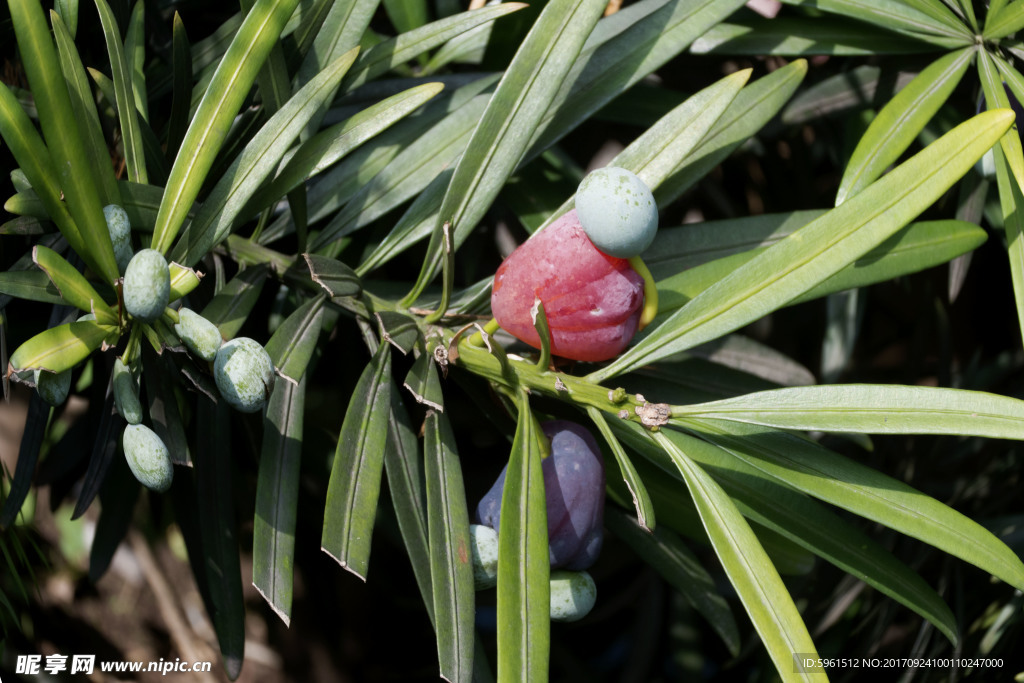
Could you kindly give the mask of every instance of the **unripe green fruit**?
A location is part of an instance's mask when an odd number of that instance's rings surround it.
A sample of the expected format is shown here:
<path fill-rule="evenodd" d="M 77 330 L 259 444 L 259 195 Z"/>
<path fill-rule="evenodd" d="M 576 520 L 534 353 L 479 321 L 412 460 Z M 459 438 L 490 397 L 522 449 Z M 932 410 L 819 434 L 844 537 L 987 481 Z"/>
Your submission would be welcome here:
<path fill-rule="evenodd" d="M 221 334 L 217 326 L 192 310 L 183 307 L 178 311 L 179 322 L 174 325 L 175 332 L 191 351 L 204 360 L 213 361 L 223 341 Z"/>
<path fill-rule="evenodd" d="M 473 524 L 470 528 L 470 547 L 473 566 L 475 590 L 483 590 L 495 586 L 497 582 L 497 567 L 499 547 L 498 542 L 498 533 L 490 527 Z"/>
<path fill-rule="evenodd" d="M 133 474 L 140 483 L 157 492 L 165 492 L 170 486 L 173 479 L 173 469 L 167 447 L 156 433 L 144 425 L 139 424 L 133 425 L 129 424 L 125 429 L 122 440 L 126 460 Z"/>
<path fill-rule="evenodd" d="M 131 425 L 137 425 L 141 423 L 143 415 L 142 408 L 138 395 L 138 388 L 130 369 L 120 359 L 116 357 L 112 374 L 112 382 L 115 405 L 119 414 Z"/>
<path fill-rule="evenodd" d="M 170 276 L 167 262 L 161 253 L 152 249 L 145 249 L 135 254 L 126 268 L 123 286 L 124 306 L 133 317 L 143 322 L 153 322 L 161 316 L 168 304 L 170 292 Z"/>
<path fill-rule="evenodd" d="M 71 378 L 71 369 L 56 373 L 38 369 L 34 371 L 33 379 L 36 385 L 36 389 L 40 397 L 48 404 L 52 406 L 61 405 L 66 399 L 70 390 Z"/>
<path fill-rule="evenodd" d="M 254 340 L 243 336 L 224 343 L 217 352 L 214 361 L 214 375 L 218 389 L 225 400 L 233 407 L 242 412 L 257 412 L 262 410 L 273 386 L 275 378 L 273 363 L 264 348 Z"/>
<path fill-rule="evenodd" d="M 657 230 L 658 211 L 652 192 L 640 178 L 631 172 L 618 167 L 605 167 L 592 172 L 585 177 L 578 188 L 575 199 L 577 215 L 584 230 L 595 246 L 606 254 L 620 258 L 630 258 L 639 255 L 652 244 Z"/>
<path fill-rule="evenodd" d="M 557 570 L 550 573 L 550 620 L 570 622 L 581 619 L 590 612 L 596 601 L 596 585 L 587 571 L 575 571 Z"/>
<path fill-rule="evenodd" d="M 104 207 L 103 210 L 113 247 L 115 258 L 120 274 L 124 274 L 133 255 L 131 240 L 131 228 L 128 216 L 124 209 L 117 205 L 112 204 Z"/>

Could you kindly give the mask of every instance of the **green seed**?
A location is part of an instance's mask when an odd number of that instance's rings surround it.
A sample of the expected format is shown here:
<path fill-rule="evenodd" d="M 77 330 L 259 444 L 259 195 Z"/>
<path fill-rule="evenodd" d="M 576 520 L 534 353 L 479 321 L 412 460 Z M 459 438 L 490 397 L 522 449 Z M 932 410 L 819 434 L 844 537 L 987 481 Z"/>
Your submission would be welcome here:
<path fill-rule="evenodd" d="M 173 479 L 173 469 L 167 447 L 156 433 L 144 425 L 133 425 L 129 424 L 125 429 L 122 440 L 126 460 L 133 474 L 140 483 L 157 492 L 165 492 L 170 486 Z"/>
<path fill-rule="evenodd" d="M 213 361 L 223 341 L 221 334 L 216 325 L 190 309 L 182 307 L 178 312 L 179 322 L 174 325 L 174 329 L 179 338 L 186 344 L 191 351 L 204 360 Z"/>
<path fill-rule="evenodd" d="M 275 381 L 274 366 L 265 349 L 255 340 L 243 336 L 224 343 L 217 352 L 214 361 L 214 374 L 217 386 L 224 399 L 233 407 L 242 412 L 257 412 L 263 409 Z"/>
<path fill-rule="evenodd" d="M 557 570 L 550 573 L 550 620 L 570 622 L 581 619 L 590 612 L 596 601 L 596 585 L 587 571 L 575 571 Z"/>
<path fill-rule="evenodd" d="M 120 272 L 123 276 L 132 257 L 133 253 L 131 242 L 131 228 L 129 218 L 124 209 L 117 205 L 111 204 L 103 208 L 104 215 L 113 246 L 115 258 Z"/>
<path fill-rule="evenodd" d="M 475 589 L 482 590 L 490 588 L 496 585 L 497 581 L 498 543 L 498 533 L 490 527 L 475 524 L 470 526 L 470 547 L 473 565 Z"/>
<path fill-rule="evenodd" d="M 162 254 L 154 249 L 145 249 L 135 254 L 126 268 L 123 285 L 124 306 L 132 316 L 143 322 L 153 322 L 161 316 L 168 304 L 170 292 L 170 277 L 167 263 Z"/>
<path fill-rule="evenodd" d="M 138 395 L 138 388 L 130 369 L 120 359 L 116 357 L 112 374 L 113 391 L 115 403 L 118 413 L 131 425 L 137 425 L 141 423 L 143 414 Z"/>

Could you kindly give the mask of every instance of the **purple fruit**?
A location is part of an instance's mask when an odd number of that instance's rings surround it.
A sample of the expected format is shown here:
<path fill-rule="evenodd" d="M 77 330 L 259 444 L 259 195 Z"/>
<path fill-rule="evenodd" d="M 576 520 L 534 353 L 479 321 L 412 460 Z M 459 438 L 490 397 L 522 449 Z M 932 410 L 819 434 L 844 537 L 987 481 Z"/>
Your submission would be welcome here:
<path fill-rule="evenodd" d="M 580 570 L 590 567 L 597 559 L 603 540 L 603 514 L 605 483 L 603 460 L 598 446 L 592 435 L 580 425 L 566 421 L 550 421 L 541 425 L 551 444 L 551 455 L 542 462 L 546 498 L 550 563 L 553 568 Z M 507 466 L 492 487 L 480 501 L 476 513 L 479 523 L 498 531 L 502 493 Z"/>

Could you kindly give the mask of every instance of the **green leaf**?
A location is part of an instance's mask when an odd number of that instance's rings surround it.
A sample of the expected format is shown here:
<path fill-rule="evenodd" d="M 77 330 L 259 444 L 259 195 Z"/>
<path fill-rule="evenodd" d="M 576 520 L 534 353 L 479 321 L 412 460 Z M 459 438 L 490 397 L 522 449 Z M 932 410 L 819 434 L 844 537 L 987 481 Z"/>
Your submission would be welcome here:
<path fill-rule="evenodd" d="M 936 500 L 880 472 L 835 454 L 805 438 L 770 428 L 733 422 L 701 418 L 690 421 L 687 427 L 763 473 L 805 493 L 920 540 L 978 567 L 1016 587 L 1024 586 L 1024 564 L 1014 552 L 983 527 Z"/>
<path fill-rule="evenodd" d="M 470 681 L 473 673 L 475 601 L 469 530 L 469 517 L 462 474 L 454 436 L 445 414 L 429 410 L 424 421 L 425 445 L 424 465 L 429 549 L 433 599 L 433 610 L 441 678 L 450 681 Z"/>
<path fill-rule="evenodd" d="M 271 183 L 266 192 L 266 196 L 278 196 L 298 186 L 308 177 L 319 173 L 358 146 L 416 110 L 442 90 L 443 85 L 436 83 L 428 83 L 400 93 L 359 112 L 343 123 L 332 127 L 311 138 L 291 157 L 286 166 Z M 314 244 L 315 249 L 345 233 L 336 227 L 342 220 L 332 220 Z"/>
<path fill-rule="evenodd" d="M 676 534 L 664 528 L 659 528 L 653 531 L 644 528 L 632 518 L 614 508 L 606 508 L 605 523 L 610 531 L 627 543 L 646 564 L 656 570 L 673 587 L 680 593 L 693 608 L 706 618 L 722 639 L 733 656 L 738 656 L 741 640 L 735 618 L 727 602 L 718 591 L 713 578 L 701 564 L 697 557 Z"/>
<path fill-rule="evenodd" d="M 637 174 L 654 192 L 691 155 L 741 90 L 746 83 L 751 71 L 746 69 L 735 72 L 693 95 L 660 119 L 607 164 L 629 170 Z M 572 208 L 574 204 L 574 196 L 549 215 L 546 225 Z"/>
<path fill-rule="evenodd" d="M 226 237 L 236 219 L 246 217 L 238 215 L 267 178 L 275 171 L 281 159 L 318 107 L 332 97 L 342 76 L 355 58 L 355 54 L 350 52 L 338 59 L 315 77 L 267 122 L 245 147 L 213 189 L 172 253 L 173 260 L 189 265 L 196 263 L 214 245 Z M 283 195 L 290 187 L 275 195 L 272 200 Z"/>
<path fill-rule="evenodd" d="M 912 223 L 824 281 L 785 305 L 792 305 L 841 291 L 885 281 L 944 263 L 981 245 L 987 238 L 987 233 L 976 225 L 964 221 L 949 220 Z M 691 268 L 657 281 L 660 296 L 658 309 L 664 314 L 682 305 L 764 250 L 761 246 L 748 251 L 732 254 Z M 776 243 L 794 230 L 784 224 L 763 241 L 768 244 Z M 773 223 L 742 220 L 736 224 L 752 228 L 768 227 Z M 718 225 L 718 221 L 694 227 L 698 240 L 708 228 Z M 664 272 L 679 261 L 670 260 L 659 263 L 658 272 Z M 737 242 L 742 242 L 745 235 L 755 239 L 755 231 L 737 233 Z M 731 245 L 727 238 L 721 242 L 724 251 Z M 817 212 L 808 212 L 813 215 L 822 215 Z M 706 254 L 697 253 L 698 259 Z"/>
<path fill-rule="evenodd" d="M 158 323 L 148 328 L 152 334 L 153 349 L 142 348 L 143 368 L 142 379 L 144 380 L 147 405 L 146 412 L 150 420 L 152 428 L 168 448 L 171 462 L 178 465 L 191 465 L 192 460 L 188 438 L 185 431 L 185 425 L 179 405 L 179 379 L 180 371 L 171 358 L 171 354 L 161 353 L 165 347 L 181 347 L 181 341 L 174 335 Z"/>
<path fill-rule="evenodd" d="M 115 409 L 113 391 L 107 394 L 100 415 L 100 420 L 86 472 L 82 479 L 81 486 L 71 519 L 76 520 L 85 513 L 105 482 L 107 475 L 117 453 L 126 421 Z"/>
<path fill-rule="evenodd" d="M 1013 118 L 1009 111 L 981 113 L 950 132 L 862 192 L 760 254 L 697 296 L 609 366 L 591 375 L 591 379 L 604 379 L 716 338 L 758 318 L 806 292 L 895 233 L 944 193 L 1007 129 Z"/>
<path fill-rule="evenodd" d="M 32 271 L 27 270 L 0 272 L 0 294 L 30 301 L 34 301 L 61 305 L 66 303 L 60 293 L 46 274 L 40 271 Z"/>
<path fill-rule="evenodd" d="M 422 350 L 406 376 L 404 386 L 413 396 L 417 402 L 439 412 L 443 412 L 444 408 L 443 395 L 437 371 L 432 354 Z"/>
<path fill-rule="evenodd" d="M 365 581 L 369 561 L 370 547 L 380 488 L 384 447 L 386 442 L 392 391 L 390 345 L 380 344 L 370 363 L 362 373 L 355 387 L 341 428 L 327 492 L 321 548 L 343 567 Z"/>
<path fill-rule="evenodd" d="M 725 492 L 673 442 L 663 434 L 655 433 L 653 437 L 666 452 L 679 470 L 694 501 L 719 559 L 783 681 L 816 680 L 812 674 L 799 675 L 794 669 L 794 654 L 816 657 L 816 648 L 789 593 L 757 538 Z"/>
<path fill-rule="evenodd" d="M 169 301 L 174 302 L 188 294 L 196 288 L 200 283 L 200 275 L 193 269 L 185 267 L 171 261 L 169 265 L 170 283 L 170 290 Z"/>
<path fill-rule="evenodd" d="M 93 94 L 84 66 L 74 43 L 73 34 L 57 14 L 51 12 L 51 21 L 60 57 L 62 70 L 67 83 L 71 103 L 75 110 L 75 117 L 82 124 L 86 151 L 90 158 L 90 166 L 96 177 L 102 201 L 105 205 L 119 202 L 116 180 L 109 153 L 99 119 Z M 77 19 L 77 3 L 74 18 Z"/>
<path fill-rule="evenodd" d="M 228 678 L 234 680 L 238 677 L 243 663 L 245 639 L 245 609 L 243 600 L 239 542 L 232 494 L 230 409 L 224 401 L 217 401 L 214 405 L 204 404 L 196 411 L 198 437 L 195 464 L 195 508 L 201 539 L 201 554 L 198 559 L 205 567 L 202 577 L 209 600 L 207 607 L 216 632 Z"/>
<path fill-rule="evenodd" d="M 120 332 L 116 326 L 102 325 L 92 320 L 63 324 L 43 331 L 22 344 L 9 359 L 10 366 L 17 371 L 40 368 L 59 373 L 75 366 L 95 350 L 105 344 L 115 344 Z"/>
<path fill-rule="evenodd" d="M 498 681 L 546 681 L 548 677 L 550 641 L 550 574 L 545 491 L 536 421 L 530 411 L 526 391 L 520 390 L 517 401 L 519 412 L 517 427 L 502 489 L 498 568 L 497 603 Z"/>
<path fill-rule="evenodd" d="M 279 326 L 265 346 L 266 350 L 282 377 L 295 384 L 304 376 L 320 334 L 323 316 L 325 296 L 317 296 L 300 306 Z"/>
<path fill-rule="evenodd" d="M 117 109 L 124 146 L 125 159 L 129 180 L 140 183 L 148 183 L 143 145 L 136 109 L 136 100 L 133 90 L 133 69 L 124 52 L 117 22 L 106 0 L 95 0 L 100 17 L 108 54 L 115 91 Z"/>
<path fill-rule="evenodd" d="M 778 17 L 769 19 L 759 18 L 718 24 L 694 41 L 690 49 L 692 54 L 739 55 L 773 55 L 796 56 L 827 55 L 846 56 L 920 53 L 934 51 L 934 46 L 924 42 L 884 32 L 842 19 L 826 16 L 804 17 Z"/>
<path fill-rule="evenodd" d="M 796 60 L 744 87 L 697 146 L 654 193 L 659 206 L 664 206 L 678 198 L 683 192 L 697 183 L 746 140 L 761 130 L 778 112 L 800 84 L 807 72 L 807 63 L 803 60 Z"/>
<path fill-rule="evenodd" d="M 456 168 L 441 208 L 441 220 L 452 225 L 454 249 L 458 248 L 474 228 L 522 158 L 536 129 L 606 5 L 602 0 L 565 1 L 553 0 L 545 6 L 533 27 L 522 43 L 493 95 Z M 407 303 L 414 301 L 434 276 L 442 260 L 443 242 L 439 230 L 432 237 L 424 265 L 412 292 L 406 297 Z"/>
<path fill-rule="evenodd" d="M 294 10 L 299 0 L 259 0 L 253 9 L 248 13 L 216 71 L 189 127 L 170 173 L 154 230 L 152 247 L 164 253 L 169 249 L 181 226 L 192 203 L 196 198 L 235 117 L 269 51 L 277 42 L 285 23 Z"/>
<path fill-rule="evenodd" d="M 96 583 L 106 573 L 116 551 L 128 533 L 132 518 L 132 511 L 137 503 L 142 486 L 131 472 L 124 458 L 116 458 L 99 492 L 101 508 L 90 550 L 89 569 L 89 578 Z"/>
<path fill-rule="evenodd" d="M 376 312 L 374 316 L 379 324 L 381 339 L 391 344 L 400 351 L 403 355 L 407 355 L 423 337 L 416 318 L 398 311 L 385 311 Z"/>
<path fill-rule="evenodd" d="M 350 91 L 384 74 L 435 47 L 487 24 L 505 15 L 527 7 L 526 3 L 504 2 L 497 5 L 492 5 L 446 17 L 409 31 L 405 31 L 368 49 L 357 61 L 343 85 L 343 90 Z"/>
<path fill-rule="evenodd" d="M 37 108 L 43 133 L 52 163 L 53 176 L 77 228 L 67 229 L 69 222 L 60 215 L 53 216 L 72 247 L 94 271 L 100 274 L 106 282 L 113 283 L 119 275 L 88 155 L 51 36 L 40 4 L 34 0 L 11 0 L 9 4 L 19 50 Z M 29 178 L 37 189 L 36 179 L 29 173 Z M 20 167 L 26 168 L 20 157 L 16 154 Z"/>
<path fill-rule="evenodd" d="M 174 15 L 172 34 L 172 100 L 168 122 L 166 154 L 169 161 L 176 157 L 189 123 L 189 114 L 191 98 L 192 62 L 191 46 L 183 23 L 177 10 Z"/>
<path fill-rule="evenodd" d="M 871 385 L 829 385 L 785 388 L 745 395 L 737 398 L 686 406 L 672 406 L 672 420 L 681 417 L 721 419 L 788 429 L 887 434 L 942 434 L 983 436 L 991 438 L 1024 439 L 1024 401 L 985 392 L 917 386 Z"/>
<path fill-rule="evenodd" d="M 58 290 L 61 297 L 67 304 L 74 306 L 87 313 L 95 313 L 97 322 L 104 325 L 118 325 L 117 316 L 81 273 L 56 252 L 46 246 L 38 245 L 33 248 L 33 260 L 46 274 Z"/>
<path fill-rule="evenodd" d="M 217 325 L 224 339 L 231 339 L 237 334 L 257 302 L 269 272 L 268 267 L 251 267 L 240 272 L 218 292 L 201 313 L 203 317 Z"/>
<path fill-rule="evenodd" d="M 812 498 L 772 479 L 757 466 L 756 453 L 740 458 L 728 450 L 674 430 L 667 430 L 663 433 L 718 481 L 748 519 L 789 539 L 913 610 L 935 624 L 952 643 L 957 643 L 957 625 L 950 609 L 933 589 L 916 573 L 860 530 Z M 640 426 L 616 423 L 617 430 L 632 447 L 636 448 L 660 468 L 657 476 L 647 479 L 660 481 L 658 485 L 671 491 L 675 490 L 676 478 L 661 482 L 673 467 L 663 451 L 655 449 Z M 770 545 L 765 547 L 773 561 L 777 554 Z M 737 438 L 734 449 L 744 450 L 743 442 Z M 828 450 L 829 457 L 840 458 Z"/>
<path fill-rule="evenodd" d="M 847 165 L 837 194 L 836 206 L 873 183 L 905 151 L 948 98 L 961 79 L 974 56 L 974 48 L 966 48 L 946 55 L 929 65 L 891 100 L 874 119 L 858 143 Z"/>
<path fill-rule="evenodd" d="M 974 42 L 974 36 L 970 29 L 948 13 L 925 12 L 909 3 L 898 0 L 814 0 L 813 6 L 823 11 L 836 13 L 876 25 L 888 30 L 919 39 L 944 48 L 954 48 L 966 46 Z M 812 4 L 806 0 L 786 0 L 794 4 Z"/>
<path fill-rule="evenodd" d="M 304 378 L 297 384 L 286 382 L 276 382 L 267 407 L 258 473 L 253 532 L 253 585 L 286 625 L 290 625 L 293 591 L 295 534 L 299 496 L 300 467 L 303 441 L 303 422 L 306 383 Z"/>
<path fill-rule="evenodd" d="M 79 8 L 79 4 L 78 0 L 55 0 L 54 5 L 57 14 L 61 17 L 63 25 L 66 26 L 67 34 L 73 41 L 77 31 Z"/>
<path fill-rule="evenodd" d="M 434 607 L 431 576 L 431 562 L 428 538 L 427 509 L 422 459 L 419 454 L 416 433 L 398 392 L 392 392 L 390 412 L 388 418 L 388 440 L 384 455 L 384 465 L 391 497 L 400 531 L 428 617 L 434 623 Z"/>
<path fill-rule="evenodd" d="M 383 0 L 384 8 L 389 19 L 395 28 L 397 33 L 402 34 L 423 26 L 427 21 L 427 8 L 425 0 Z"/>
<path fill-rule="evenodd" d="M 1015 33 L 1024 28 L 1024 7 L 1018 2 L 1012 2 L 1007 4 L 998 11 L 990 11 L 986 19 L 983 35 L 986 40 L 995 41 Z"/>
<path fill-rule="evenodd" d="M 622 474 L 622 478 L 630 494 L 636 512 L 638 528 L 651 533 L 655 528 L 655 509 L 645 486 L 636 469 L 609 426 L 603 414 L 597 408 L 588 407 L 587 412 L 598 428 L 613 454 Z"/>
<path fill-rule="evenodd" d="M 349 266 L 335 259 L 315 254 L 308 253 L 303 255 L 309 268 L 312 280 L 321 286 L 330 298 L 357 296 L 361 293 L 361 283 L 359 278 Z"/>
<path fill-rule="evenodd" d="M 134 105 L 144 121 L 149 121 L 149 113 L 147 91 L 144 73 L 145 61 L 145 3 L 136 3 L 133 7 L 125 37 L 124 52 L 124 62 L 128 69 L 128 74 L 134 99 Z"/>

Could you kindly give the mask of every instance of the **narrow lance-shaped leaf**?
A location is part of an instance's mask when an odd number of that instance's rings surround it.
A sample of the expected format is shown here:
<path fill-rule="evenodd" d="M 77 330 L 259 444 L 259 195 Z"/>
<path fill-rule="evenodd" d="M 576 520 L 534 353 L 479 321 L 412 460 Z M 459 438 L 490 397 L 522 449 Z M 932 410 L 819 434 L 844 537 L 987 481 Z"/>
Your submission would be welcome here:
<path fill-rule="evenodd" d="M 1017 32 L 1024 27 L 1024 7 L 1019 3 L 1010 3 L 1000 9 L 991 7 L 987 17 L 983 34 L 986 39 L 994 41 Z"/>
<path fill-rule="evenodd" d="M 816 6 L 821 10 L 837 13 L 915 38 L 943 47 L 952 48 L 961 47 L 973 43 L 974 36 L 967 26 L 959 22 L 951 21 L 946 17 L 932 13 L 926 13 L 915 8 L 909 3 L 903 3 L 896 0 L 816 0 Z"/>
<path fill-rule="evenodd" d="M 118 327 L 102 325 L 94 321 L 87 320 L 69 323 L 45 330 L 26 341 L 11 356 L 9 362 L 12 368 L 17 371 L 40 368 L 59 373 L 75 366 L 104 344 L 113 344 L 117 339 L 119 334 Z"/>
<path fill-rule="evenodd" d="M 198 262 L 212 246 L 224 238 L 245 209 L 246 205 L 264 182 L 276 169 L 280 161 L 318 107 L 332 97 L 341 78 L 351 65 L 356 55 L 354 51 L 345 54 L 321 72 L 274 114 L 246 146 L 214 188 L 172 252 L 172 258 L 190 265 Z M 273 196 L 279 199 L 290 187 Z"/>
<path fill-rule="evenodd" d="M 294 10 L 299 0 L 259 0 L 254 8 L 248 13 L 215 73 L 186 134 L 170 174 L 158 214 L 152 242 L 153 248 L 166 253 L 180 228 L 187 212 L 196 198 L 233 121 L 271 47 L 276 44 L 285 23 Z"/>
<path fill-rule="evenodd" d="M 942 434 L 983 436 L 991 438 L 1024 439 L 1024 401 L 985 392 L 917 386 L 887 385 L 825 385 L 777 389 L 714 402 L 670 408 L 673 417 L 705 417 L 759 424 L 788 429 L 885 434 Z"/>
<path fill-rule="evenodd" d="M 615 362 L 591 375 L 591 379 L 602 380 L 634 367 L 646 364 L 730 332 L 781 306 L 820 283 L 906 225 L 947 190 L 1012 124 L 1012 112 L 1000 110 L 981 114 L 960 125 L 865 190 L 762 253 L 696 297 Z"/>
<path fill-rule="evenodd" d="M 904 88 L 879 112 L 860 140 L 847 165 L 837 194 L 836 206 L 871 184 L 905 151 L 948 98 L 961 79 L 974 56 L 973 47 L 948 54 L 932 63 Z"/>
<path fill-rule="evenodd" d="M 522 158 L 539 123 L 606 5 L 602 0 L 585 0 L 581 1 L 553 0 L 545 6 L 533 27 L 521 45 L 499 84 L 456 169 L 441 208 L 441 220 L 452 225 L 455 250 L 466 239 Z M 432 236 L 426 259 L 414 289 L 406 299 L 407 303 L 415 300 L 439 268 L 444 248 L 443 241 L 439 233 Z"/>
<path fill-rule="evenodd" d="M 686 427 L 729 452 L 748 465 L 800 491 L 918 539 L 968 562 L 1019 588 L 1024 587 L 1024 564 L 1016 554 L 984 527 L 936 500 L 878 471 L 842 457 L 805 438 L 771 428 L 709 418 L 693 418 Z"/>
<path fill-rule="evenodd" d="M 38 458 L 46 432 L 46 428 L 50 414 L 50 406 L 46 404 L 37 392 L 33 392 L 30 398 L 13 478 L 0 512 L 0 529 L 6 530 L 16 519 L 31 488 Z"/>
<path fill-rule="evenodd" d="M 58 15 L 51 12 L 51 21 L 61 61 L 61 65 L 77 120 L 83 125 L 84 144 L 91 161 L 91 168 L 97 180 L 98 187 L 104 204 L 119 203 L 116 180 L 95 104 L 94 97 L 85 69 L 75 45 L 72 34 Z"/>
<path fill-rule="evenodd" d="M 681 474 L 693 499 L 719 559 L 783 681 L 817 680 L 811 672 L 794 672 L 794 656 L 816 658 L 816 648 L 788 591 L 758 540 L 732 501 L 719 485 L 662 433 L 653 436 L 673 461 Z"/>
<path fill-rule="evenodd" d="M 225 339 L 232 339 L 239 331 L 258 300 L 270 270 L 266 267 L 252 267 L 240 272 L 218 292 L 201 313 L 203 317 L 217 325 Z"/>
<path fill-rule="evenodd" d="M 34 0 L 12 0 L 9 5 L 21 57 L 36 104 L 40 122 L 59 188 L 77 228 L 66 233 L 69 243 L 88 265 L 108 283 L 113 283 L 119 274 L 90 163 L 53 42 L 40 4 Z M 60 227 L 62 221 L 54 217 Z"/>
<path fill-rule="evenodd" d="M 546 681 L 548 676 L 550 641 L 550 561 L 548 547 L 546 497 L 536 422 L 530 411 L 526 392 L 520 389 L 517 401 L 519 412 L 516 432 L 502 490 L 499 541 L 497 597 L 498 682 L 524 681 Z"/>
<path fill-rule="evenodd" d="M 176 10 L 174 16 L 172 34 L 172 100 L 168 123 L 166 150 L 168 161 L 173 160 L 176 156 L 183 138 L 188 127 L 191 92 L 192 62 L 191 46 L 181 17 Z"/>
<path fill-rule="evenodd" d="M 299 481 L 303 433 L 305 383 L 304 379 L 297 384 L 286 382 L 276 382 L 267 407 L 258 476 L 253 524 L 253 585 L 287 626 L 290 623 L 292 605 L 295 531 L 299 498 Z"/>
<path fill-rule="evenodd" d="M 449 681 L 471 681 L 473 676 L 475 595 L 469 531 L 469 517 L 461 468 L 454 436 L 445 414 L 429 410 L 424 423 L 424 466 L 428 536 L 432 585 L 434 624 L 437 637 L 438 658 L 441 677 Z"/>
<path fill-rule="evenodd" d="M 1002 210 L 1004 229 L 1019 326 L 1024 337 L 1024 194 L 1014 175 L 1003 148 L 997 147 L 993 149 L 1000 204 Z M 1020 146 L 1015 147 L 1018 164 L 1024 165 L 1024 157 L 1019 156 Z"/>
<path fill-rule="evenodd" d="M 587 412 L 598 428 L 613 453 L 620 470 L 624 482 L 631 496 L 635 510 L 639 527 L 649 533 L 655 530 L 655 513 L 654 506 L 643 482 L 628 456 L 609 426 L 601 411 L 593 407 L 588 407 Z"/>
<path fill-rule="evenodd" d="M 118 114 L 124 145 L 126 167 L 130 181 L 141 183 L 148 183 L 142 137 L 137 116 L 136 99 L 133 90 L 132 68 L 125 55 L 116 18 L 105 0 L 95 0 L 100 17 L 113 79 Z"/>
<path fill-rule="evenodd" d="M 343 421 L 328 486 L 321 545 L 323 550 L 346 569 L 365 581 L 369 561 L 370 547 L 380 488 L 384 449 L 386 441 L 392 388 L 390 346 L 380 343 L 370 363 L 364 370 L 357 383 Z"/>
<path fill-rule="evenodd" d="M 279 326 L 265 347 L 279 373 L 287 380 L 296 383 L 303 377 L 312 355 L 321 330 L 325 297 L 317 296 L 299 307 Z"/>
<path fill-rule="evenodd" d="M 47 275 L 59 291 L 65 302 L 78 308 L 86 313 L 95 313 L 97 322 L 104 325 L 117 325 L 117 317 L 111 309 L 82 274 L 57 253 L 48 247 L 38 245 L 33 248 L 33 260 Z"/>

